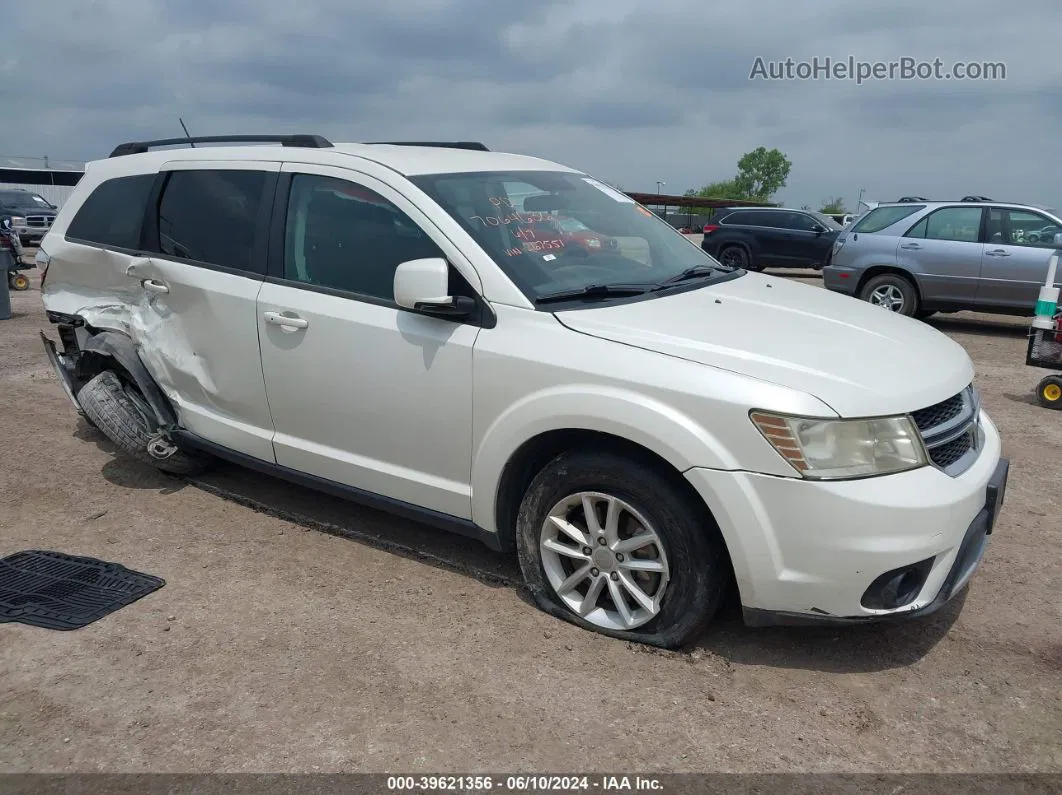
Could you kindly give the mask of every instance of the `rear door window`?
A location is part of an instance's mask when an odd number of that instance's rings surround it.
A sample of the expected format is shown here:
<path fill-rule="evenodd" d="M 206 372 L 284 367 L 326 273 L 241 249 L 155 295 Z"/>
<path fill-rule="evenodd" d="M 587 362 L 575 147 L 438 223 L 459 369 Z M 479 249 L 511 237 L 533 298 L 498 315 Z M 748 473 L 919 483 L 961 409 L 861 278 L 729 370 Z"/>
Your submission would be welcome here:
<path fill-rule="evenodd" d="M 906 218 L 924 209 L 926 205 L 906 204 L 902 206 L 879 207 L 872 210 L 858 220 L 851 230 L 854 233 L 873 233 L 881 231 Z"/>
<path fill-rule="evenodd" d="M 201 170 L 177 170 L 170 173 L 162 192 L 158 212 L 158 251 L 171 257 L 233 270 L 265 273 L 265 257 L 256 262 L 254 248 L 266 187 L 272 183 L 271 175 L 264 171 L 205 169 Z"/>
<path fill-rule="evenodd" d="M 979 238 L 982 213 L 982 207 L 950 207 L 935 211 L 914 226 L 905 236 L 925 239 L 958 242 L 977 242 Z"/>
<path fill-rule="evenodd" d="M 736 211 L 725 215 L 719 220 L 719 223 L 730 225 L 744 225 L 752 223 L 748 217 L 752 214 L 744 211 Z"/>
<path fill-rule="evenodd" d="M 105 181 L 95 188 L 76 213 L 69 225 L 65 239 L 119 249 L 136 250 L 140 248 L 140 237 L 142 221 L 147 207 L 148 198 L 155 180 L 155 173 L 115 178 Z"/>

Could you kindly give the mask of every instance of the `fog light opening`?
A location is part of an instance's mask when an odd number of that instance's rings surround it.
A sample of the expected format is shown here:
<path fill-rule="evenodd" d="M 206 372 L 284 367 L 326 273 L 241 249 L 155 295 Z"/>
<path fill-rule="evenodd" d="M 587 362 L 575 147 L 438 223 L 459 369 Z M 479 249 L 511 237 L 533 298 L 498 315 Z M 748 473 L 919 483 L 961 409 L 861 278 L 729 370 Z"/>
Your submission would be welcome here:
<path fill-rule="evenodd" d="M 896 609 L 912 603 L 922 590 L 936 557 L 886 572 L 874 580 L 862 597 L 861 604 L 865 609 Z"/>

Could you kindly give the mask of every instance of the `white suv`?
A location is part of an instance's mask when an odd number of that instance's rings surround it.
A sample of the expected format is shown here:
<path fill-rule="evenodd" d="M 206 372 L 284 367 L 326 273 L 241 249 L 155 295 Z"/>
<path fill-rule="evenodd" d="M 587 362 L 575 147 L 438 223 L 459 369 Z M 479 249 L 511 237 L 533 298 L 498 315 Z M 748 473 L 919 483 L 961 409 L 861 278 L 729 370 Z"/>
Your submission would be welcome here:
<path fill-rule="evenodd" d="M 735 581 L 747 624 L 848 622 L 924 614 L 960 591 L 977 566 L 1003 499 L 1008 467 L 996 428 L 978 404 L 972 362 L 962 348 L 931 327 L 827 291 L 723 266 L 627 195 L 577 170 L 532 157 L 491 152 L 479 144 L 333 144 L 315 135 L 194 139 L 228 146 L 158 149 L 181 141 L 123 144 L 107 159 L 92 163 L 46 237 L 39 258 L 44 302 L 62 348 L 41 335 L 57 372 L 78 409 L 120 448 L 165 470 L 186 475 L 219 458 L 419 519 L 516 553 L 536 604 L 554 615 L 615 637 L 673 648 L 693 640 L 716 609 L 729 582 Z M 618 244 L 599 251 L 540 231 L 567 218 Z"/>

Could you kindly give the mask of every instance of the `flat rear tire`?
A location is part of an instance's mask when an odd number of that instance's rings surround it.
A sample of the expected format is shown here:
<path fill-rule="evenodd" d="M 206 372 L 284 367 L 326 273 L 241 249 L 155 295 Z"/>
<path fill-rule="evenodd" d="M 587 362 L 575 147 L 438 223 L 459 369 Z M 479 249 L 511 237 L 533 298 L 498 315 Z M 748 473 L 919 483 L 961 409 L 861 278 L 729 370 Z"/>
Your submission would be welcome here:
<path fill-rule="evenodd" d="M 89 422 L 111 440 L 127 456 L 171 474 L 185 476 L 197 474 L 208 468 L 211 459 L 199 454 L 191 454 L 179 449 L 162 459 L 149 453 L 149 447 L 157 440 L 149 422 L 150 408 L 137 388 L 110 369 L 96 375 L 78 391 L 77 399 Z"/>

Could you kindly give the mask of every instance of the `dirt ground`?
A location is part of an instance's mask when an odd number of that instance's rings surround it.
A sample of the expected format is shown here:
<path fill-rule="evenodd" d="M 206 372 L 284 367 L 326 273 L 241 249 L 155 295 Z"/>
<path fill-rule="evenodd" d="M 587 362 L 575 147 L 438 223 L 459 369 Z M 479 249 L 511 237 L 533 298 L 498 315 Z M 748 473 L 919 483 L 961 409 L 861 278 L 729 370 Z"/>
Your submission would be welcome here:
<path fill-rule="evenodd" d="M 659 653 L 585 632 L 538 612 L 521 596 L 516 563 L 468 541 L 239 470 L 226 468 L 193 485 L 115 458 L 108 442 L 77 418 L 42 352 L 37 330 L 47 327 L 35 276 L 32 290 L 12 295 L 15 316 L 0 326 L 0 555 L 40 548 L 104 558 L 166 579 L 162 590 L 80 631 L 55 632 L 13 624 L 0 624 L 0 772 L 493 772 L 897 771 L 1062 772 L 1062 500 L 1062 415 L 1035 406 L 1031 390 L 1044 373 L 1024 366 L 1024 321 L 964 313 L 932 321 L 971 351 L 987 410 L 1000 427 L 1012 468 L 1006 504 L 982 568 L 967 591 L 937 615 L 903 625 L 841 629 L 746 629 L 732 604 L 691 654 Z"/>

